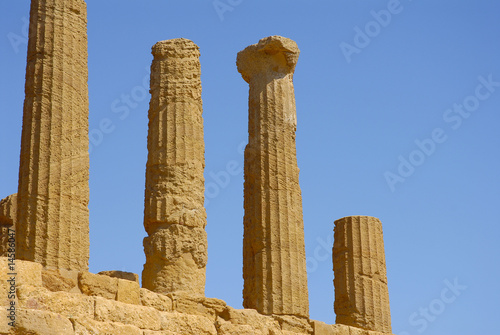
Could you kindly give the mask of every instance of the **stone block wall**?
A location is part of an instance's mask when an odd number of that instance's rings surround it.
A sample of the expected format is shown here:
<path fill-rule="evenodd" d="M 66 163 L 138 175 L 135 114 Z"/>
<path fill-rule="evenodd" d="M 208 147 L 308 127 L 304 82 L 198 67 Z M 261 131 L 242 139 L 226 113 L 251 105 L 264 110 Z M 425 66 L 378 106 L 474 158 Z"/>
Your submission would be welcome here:
<path fill-rule="evenodd" d="M 234 309 L 221 300 L 182 293 L 160 294 L 140 287 L 132 274 L 126 274 L 114 276 L 81 272 L 76 277 L 53 270 L 46 270 L 38 263 L 19 260 L 15 261 L 16 281 L 14 289 L 15 298 L 11 300 L 7 299 L 10 288 L 8 259 L 0 256 L 0 319 L 0 335 L 24 334 L 37 335 L 95 335 L 99 334 L 120 335 L 270 335 L 382 335 L 387 334 L 341 325 L 328 325 L 322 322 L 293 316 L 279 315 L 263 315 L 252 309 Z M 12 301 L 14 302 L 16 327 L 10 327 L 6 321 L 10 313 L 8 309 Z"/>

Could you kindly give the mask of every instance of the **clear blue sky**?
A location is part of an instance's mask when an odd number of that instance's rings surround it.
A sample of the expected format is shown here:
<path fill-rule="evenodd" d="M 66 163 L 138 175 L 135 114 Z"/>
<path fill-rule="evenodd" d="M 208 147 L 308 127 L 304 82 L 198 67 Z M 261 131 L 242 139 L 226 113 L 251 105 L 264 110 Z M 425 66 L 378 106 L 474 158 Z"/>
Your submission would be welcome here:
<path fill-rule="evenodd" d="M 140 273 L 145 260 L 142 244 L 146 153 L 149 69 L 152 59 L 151 46 L 159 40 L 184 37 L 200 45 L 201 56 L 206 152 L 206 170 L 209 254 L 206 296 L 220 298 L 236 308 L 241 307 L 242 291 L 243 172 L 231 175 L 229 182 L 216 178 L 226 172 L 228 163 L 244 166 L 240 149 L 247 141 L 248 86 L 235 69 L 236 52 L 266 36 L 281 35 L 295 40 L 302 52 L 294 76 L 298 118 L 297 147 L 303 200 L 311 318 L 334 323 L 331 251 L 334 220 L 349 215 L 372 215 L 383 222 L 394 334 L 458 335 L 499 333 L 497 321 L 493 316 L 500 300 L 499 269 L 500 131 L 500 19 L 500 2 L 491 0 L 473 1 L 402 0 L 398 1 L 280 1 L 220 0 L 225 6 L 217 12 L 213 0 L 158 1 L 88 0 L 90 127 L 92 139 L 90 182 L 90 272 L 116 269 Z M 0 1 L 0 144 L 0 194 L 2 198 L 17 191 L 26 52 L 28 0 Z M 113 124 L 105 133 L 100 128 L 101 122 Z"/>

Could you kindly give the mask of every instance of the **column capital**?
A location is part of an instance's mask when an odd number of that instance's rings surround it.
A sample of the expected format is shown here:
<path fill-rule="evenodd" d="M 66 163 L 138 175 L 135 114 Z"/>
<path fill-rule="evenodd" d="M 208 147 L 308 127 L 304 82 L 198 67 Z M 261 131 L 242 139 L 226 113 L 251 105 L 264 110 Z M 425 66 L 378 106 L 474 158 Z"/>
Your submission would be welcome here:
<path fill-rule="evenodd" d="M 293 74 L 300 52 L 300 51 L 295 41 L 281 36 L 271 36 L 262 39 L 256 44 L 251 45 L 238 53 L 237 58 L 237 67 L 244 80 L 249 83 L 252 78 L 257 77 L 265 77 L 270 78 L 281 77 L 288 74 Z"/>

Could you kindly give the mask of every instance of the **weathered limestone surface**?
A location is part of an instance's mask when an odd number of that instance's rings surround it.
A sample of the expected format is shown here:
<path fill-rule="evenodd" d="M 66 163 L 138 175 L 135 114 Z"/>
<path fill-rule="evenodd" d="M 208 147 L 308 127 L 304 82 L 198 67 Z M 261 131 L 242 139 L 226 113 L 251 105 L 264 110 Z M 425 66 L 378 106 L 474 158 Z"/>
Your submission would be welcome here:
<path fill-rule="evenodd" d="M 12 334 L 43 335 L 52 335 L 56 334 L 61 335 L 74 335 L 74 330 L 71 321 L 67 318 L 52 312 L 33 309 L 19 309 L 17 315 L 17 322 L 15 332 L 6 334 Z"/>
<path fill-rule="evenodd" d="M 72 318 L 71 320 L 73 324 L 74 328 L 74 335 L 94 335 L 98 334 L 127 335 L 144 335 L 143 331 L 139 328 L 135 326 L 131 325 L 126 325 L 118 323 L 112 322 L 102 322 L 96 321 L 91 318 Z"/>
<path fill-rule="evenodd" d="M 97 296 L 130 304 L 134 304 L 138 305 L 141 304 L 141 296 L 139 283 L 125 279 L 111 277 L 106 275 L 94 274 L 86 272 L 81 272 L 78 277 L 78 285 L 82 293 L 89 296 Z"/>
<path fill-rule="evenodd" d="M 0 201 L 0 256 L 7 256 L 9 247 L 8 242 L 9 236 L 9 232 L 15 232 L 15 225 L 17 218 L 17 194 L 13 194 L 1 200 Z"/>
<path fill-rule="evenodd" d="M 159 42 L 153 46 L 152 51 L 154 58 L 151 68 L 151 99 L 149 112 L 148 155 L 146 174 L 144 225 L 148 235 L 144 240 L 146 259 L 142 276 L 143 287 L 159 293 L 165 293 L 181 291 L 204 295 L 207 257 L 206 214 L 204 207 L 204 150 L 199 49 L 192 41 L 185 39 L 174 39 Z"/>
<path fill-rule="evenodd" d="M 89 196 L 88 115 L 86 5 L 84 0 L 31 0 L 31 6 L 25 93 L 21 147 L 18 196 L 17 258 L 37 262 L 48 268 L 81 271 L 87 271 L 89 254 L 89 221 L 88 204 Z"/>
<path fill-rule="evenodd" d="M 51 312 L 67 317 L 94 317 L 94 297 L 89 297 L 84 295 L 59 291 L 60 292 L 52 292 L 42 287 L 35 287 L 24 284 L 17 288 L 17 295 L 19 302 L 19 307 L 27 309 L 33 309 Z"/>
<path fill-rule="evenodd" d="M 42 282 L 44 287 L 51 291 L 55 292 L 59 291 L 72 292 L 76 292 L 81 293 L 77 285 L 78 280 L 75 278 L 69 278 L 60 273 L 58 270 L 42 269 Z"/>
<path fill-rule="evenodd" d="M 237 54 L 237 67 L 244 80 L 249 83 L 249 142 L 245 150 L 244 187 L 244 220 L 243 275 L 244 279 L 243 304 L 245 308 L 253 308 L 264 314 L 287 314 L 308 317 L 308 296 L 301 191 L 299 185 L 299 169 L 297 165 L 295 140 L 296 122 L 296 112 L 293 82 L 293 74 L 299 55 L 299 49 L 294 41 L 277 35 L 259 40 L 258 44 L 252 45 Z"/>
<path fill-rule="evenodd" d="M 379 219 L 366 216 L 350 216 L 335 221 L 333 255 L 333 260 L 335 295 L 335 301 L 334 305 L 336 316 L 336 323 L 379 332 L 391 333 L 391 320 L 383 238 L 382 225 Z"/>
<path fill-rule="evenodd" d="M 0 322 L 0 335 L 26 334 L 35 335 L 71 334 L 78 335 L 201 335 L 334 335 L 389 335 L 384 333 L 365 330 L 340 324 L 330 325 L 317 321 L 291 315 L 263 315 L 252 309 L 238 310 L 226 305 L 222 300 L 183 293 L 170 293 L 168 296 L 153 292 L 144 288 L 140 289 L 140 305 L 116 300 L 116 297 L 108 299 L 98 295 L 89 296 L 85 294 L 62 291 L 52 291 L 44 287 L 42 276 L 47 270 L 37 263 L 26 261 L 16 261 L 16 327 L 11 327 L 4 321 Z M 110 281 L 99 281 L 101 292 L 109 292 L 117 289 L 120 282 L 136 285 L 134 281 L 108 277 Z M 7 280 L 8 266 L 8 259 L 0 256 L 0 279 L 2 284 Z M 107 276 L 88 273 L 79 277 L 85 279 L 88 286 Z M 7 300 L 1 299 L 0 304 L 0 320 L 7 320 Z M 8 296 L 2 285 L 2 298 Z"/>
<path fill-rule="evenodd" d="M 110 277 L 118 278 L 136 282 L 139 283 L 139 278 L 138 274 L 122 271 L 113 270 L 111 271 L 102 271 L 97 274 L 102 275 L 106 275 Z"/>

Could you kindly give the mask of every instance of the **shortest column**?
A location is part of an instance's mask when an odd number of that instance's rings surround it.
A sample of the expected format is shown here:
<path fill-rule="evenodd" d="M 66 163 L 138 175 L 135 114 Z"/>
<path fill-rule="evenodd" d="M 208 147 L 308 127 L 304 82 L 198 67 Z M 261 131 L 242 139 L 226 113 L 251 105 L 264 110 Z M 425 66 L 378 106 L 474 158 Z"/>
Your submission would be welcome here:
<path fill-rule="evenodd" d="M 379 219 L 367 216 L 348 216 L 335 221 L 333 255 L 333 261 L 335 296 L 334 308 L 336 315 L 336 323 L 357 327 L 362 329 L 387 333 L 392 333 L 384 248 L 382 226 Z"/>

